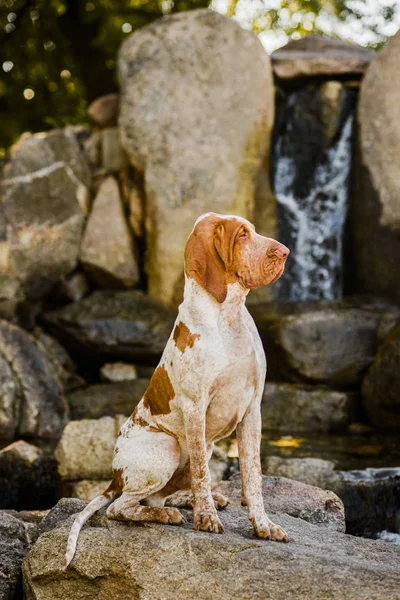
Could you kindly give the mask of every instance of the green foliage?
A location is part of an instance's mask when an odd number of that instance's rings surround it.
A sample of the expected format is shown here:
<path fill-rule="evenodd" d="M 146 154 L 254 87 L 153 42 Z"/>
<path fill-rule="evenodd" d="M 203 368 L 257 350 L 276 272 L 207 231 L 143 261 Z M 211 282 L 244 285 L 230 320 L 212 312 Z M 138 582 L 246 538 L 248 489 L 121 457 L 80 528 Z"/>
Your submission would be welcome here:
<path fill-rule="evenodd" d="M 209 0 L 74 0 L 0 0 L 0 46 L 1 50 L 0 69 L 0 157 L 8 146 L 24 131 L 38 131 L 68 124 L 84 123 L 87 119 L 86 111 L 88 103 L 97 96 L 117 90 L 115 67 L 118 48 L 127 34 L 168 13 L 207 6 Z"/>

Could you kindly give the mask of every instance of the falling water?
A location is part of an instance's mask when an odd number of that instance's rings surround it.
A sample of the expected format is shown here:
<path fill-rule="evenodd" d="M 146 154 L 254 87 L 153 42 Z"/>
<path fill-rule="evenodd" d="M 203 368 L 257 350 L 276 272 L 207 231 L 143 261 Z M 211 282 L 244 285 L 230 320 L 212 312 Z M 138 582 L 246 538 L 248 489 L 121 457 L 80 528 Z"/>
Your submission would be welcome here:
<path fill-rule="evenodd" d="M 343 270 L 342 265 L 344 228 L 347 210 L 348 186 L 350 170 L 353 121 L 353 107 L 346 106 L 346 115 L 337 116 L 336 132 L 329 144 L 324 141 L 320 131 L 316 132 L 307 120 L 309 108 L 303 109 L 303 122 L 300 126 L 296 121 L 299 117 L 297 107 L 285 115 L 288 120 L 275 141 L 273 173 L 274 189 L 278 204 L 278 215 L 280 230 L 280 240 L 291 249 L 291 259 L 288 265 L 286 278 L 282 280 L 278 289 L 278 297 L 296 300 L 321 299 L 337 299 L 343 295 Z M 316 117 L 321 118 L 321 101 L 319 98 L 319 113 Z M 306 148 L 309 142 L 312 148 Z M 296 96 L 291 103 L 296 102 Z"/>

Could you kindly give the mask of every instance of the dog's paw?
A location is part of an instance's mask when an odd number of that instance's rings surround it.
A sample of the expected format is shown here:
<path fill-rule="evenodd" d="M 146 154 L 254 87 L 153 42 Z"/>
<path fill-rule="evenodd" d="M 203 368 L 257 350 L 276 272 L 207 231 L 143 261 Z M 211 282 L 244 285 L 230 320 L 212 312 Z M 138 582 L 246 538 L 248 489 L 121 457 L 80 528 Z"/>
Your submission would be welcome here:
<path fill-rule="evenodd" d="M 184 524 L 187 522 L 185 518 L 182 514 L 177 508 L 165 507 L 166 520 L 165 522 L 169 524 L 178 525 Z"/>
<path fill-rule="evenodd" d="M 218 492 L 213 492 L 212 495 L 214 502 L 215 508 L 218 510 L 224 508 L 229 504 L 230 504 L 230 500 L 225 496 L 222 494 Z"/>
<path fill-rule="evenodd" d="M 257 537 L 265 539 L 278 541 L 283 542 L 288 542 L 289 540 L 288 536 L 284 530 L 281 526 L 275 524 L 267 518 L 264 518 L 259 520 L 251 519 L 254 531 Z"/>
<path fill-rule="evenodd" d="M 224 531 L 224 527 L 216 513 L 203 511 L 198 511 L 194 516 L 193 525 L 194 529 L 204 531 L 212 532 L 217 533 L 221 533 Z"/>

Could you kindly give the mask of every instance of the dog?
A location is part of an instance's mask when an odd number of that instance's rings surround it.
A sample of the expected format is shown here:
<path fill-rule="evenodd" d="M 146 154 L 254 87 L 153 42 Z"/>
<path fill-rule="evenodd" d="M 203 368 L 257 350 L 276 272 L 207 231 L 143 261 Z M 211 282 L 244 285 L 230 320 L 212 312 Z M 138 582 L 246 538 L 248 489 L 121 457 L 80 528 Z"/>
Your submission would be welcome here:
<path fill-rule="evenodd" d="M 284 530 L 269 519 L 264 510 L 260 459 L 261 417 L 260 405 L 266 376 L 266 359 L 256 326 L 245 306 L 245 299 L 250 290 L 274 282 L 282 275 L 289 250 L 281 243 L 256 233 L 254 226 L 246 219 L 236 216 L 207 213 L 197 219 L 185 246 L 185 281 L 184 296 L 173 330 L 146 392 L 129 419 L 123 425 L 115 446 L 113 462 L 113 481 L 104 493 L 90 502 L 76 518 L 70 531 L 65 558 L 67 567 L 72 561 L 81 527 L 96 511 L 108 505 L 107 518 L 130 521 L 149 521 L 179 525 L 186 522 L 179 508 L 193 508 L 193 527 L 198 530 L 221 533 L 225 530 L 216 512 L 230 501 L 221 494 L 212 492 L 208 463 L 215 442 L 228 436 L 236 429 L 237 433 L 242 489 L 242 504 L 248 506 L 248 516 L 257 537 L 287 542 L 288 536 Z"/>

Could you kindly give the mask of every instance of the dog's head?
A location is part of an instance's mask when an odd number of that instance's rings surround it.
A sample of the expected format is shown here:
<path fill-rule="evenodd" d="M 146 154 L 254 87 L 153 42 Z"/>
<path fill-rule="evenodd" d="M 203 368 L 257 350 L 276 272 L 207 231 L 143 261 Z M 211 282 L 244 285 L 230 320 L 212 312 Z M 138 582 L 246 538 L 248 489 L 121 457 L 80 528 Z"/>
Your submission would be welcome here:
<path fill-rule="evenodd" d="M 192 278 L 216 298 L 221 304 L 227 296 L 227 284 L 239 282 L 245 291 L 275 282 L 283 273 L 286 259 L 289 254 L 289 249 L 275 240 L 257 234 L 253 225 L 245 219 L 240 217 L 213 213 L 206 213 L 197 219 L 194 228 L 187 241 L 185 251 L 185 272 L 188 277 Z"/>

